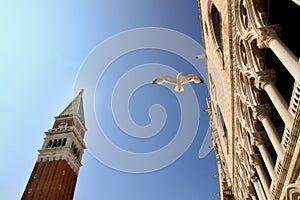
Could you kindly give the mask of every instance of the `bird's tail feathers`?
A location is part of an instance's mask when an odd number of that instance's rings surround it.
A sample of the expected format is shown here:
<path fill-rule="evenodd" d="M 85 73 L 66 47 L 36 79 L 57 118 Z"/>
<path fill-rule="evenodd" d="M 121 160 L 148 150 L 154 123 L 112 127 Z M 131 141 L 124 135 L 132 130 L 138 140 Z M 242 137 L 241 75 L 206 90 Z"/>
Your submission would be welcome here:
<path fill-rule="evenodd" d="M 184 88 L 182 87 L 178 87 L 178 85 L 176 85 L 174 89 L 176 92 L 183 92 L 184 90 Z"/>

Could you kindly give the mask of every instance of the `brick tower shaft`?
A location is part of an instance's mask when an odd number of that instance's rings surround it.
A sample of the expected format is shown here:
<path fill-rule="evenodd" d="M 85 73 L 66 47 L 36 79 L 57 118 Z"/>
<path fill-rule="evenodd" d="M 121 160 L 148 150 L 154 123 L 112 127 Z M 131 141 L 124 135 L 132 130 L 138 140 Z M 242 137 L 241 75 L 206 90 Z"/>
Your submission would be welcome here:
<path fill-rule="evenodd" d="M 45 132 L 46 136 L 42 147 L 39 151 L 39 155 L 32 172 L 21 199 L 24 200 L 38 200 L 42 199 L 57 200 L 61 199 L 64 200 L 69 200 L 73 199 L 75 189 L 79 170 L 82 165 L 81 162 L 82 156 L 86 147 L 84 141 L 83 141 L 86 130 L 84 118 L 82 95 L 83 91 L 83 89 L 63 111 L 62 113 L 55 117 L 55 121 L 52 128 Z"/>

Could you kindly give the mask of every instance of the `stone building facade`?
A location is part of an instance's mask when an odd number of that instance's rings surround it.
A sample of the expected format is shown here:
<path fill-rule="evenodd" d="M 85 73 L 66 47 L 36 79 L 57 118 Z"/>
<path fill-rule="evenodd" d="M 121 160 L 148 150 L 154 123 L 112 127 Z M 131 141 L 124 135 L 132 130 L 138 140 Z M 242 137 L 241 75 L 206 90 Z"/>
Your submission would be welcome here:
<path fill-rule="evenodd" d="M 266 200 L 285 200 L 300 199 L 300 111 L 300 66 L 299 62 L 300 50 L 300 33 L 299 29 L 300 9 L 300 3 L 296 0 L 276 1 L 268 0 L 198 0 L 199 9 L 202 32 L 202 39 L 206 57 L 209 97 L 207 101 L 208 107 L 207 111 L 209 116 L 214 150 L 217 158 L 220 198 L 240 200 L 249 199 Z"/>

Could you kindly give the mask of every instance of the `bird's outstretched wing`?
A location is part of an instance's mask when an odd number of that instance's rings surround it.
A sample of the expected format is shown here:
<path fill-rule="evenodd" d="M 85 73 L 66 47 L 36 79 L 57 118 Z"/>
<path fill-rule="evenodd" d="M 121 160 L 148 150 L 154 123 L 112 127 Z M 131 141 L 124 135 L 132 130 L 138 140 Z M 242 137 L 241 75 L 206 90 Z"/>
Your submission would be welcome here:
<path fill-rule="evenodd" d="M 177 79 L 174 77 L 167 75 L 163 75 L 165 76 L 161 76 L 157 78 L 154 80 L 153 80 L 152 84 L 160 84 L 166 82 L 175 84 L 177 83 Z"/>
<path fill-rule="evenodd" d="M 203 83 L 204 82 L 203 79 L 202 79 L 197 76 L 193 74 L 189 74 L 185 76 L 183 81 L 182 84 L 185 83 L 192 82 L 199 83 Z"/>

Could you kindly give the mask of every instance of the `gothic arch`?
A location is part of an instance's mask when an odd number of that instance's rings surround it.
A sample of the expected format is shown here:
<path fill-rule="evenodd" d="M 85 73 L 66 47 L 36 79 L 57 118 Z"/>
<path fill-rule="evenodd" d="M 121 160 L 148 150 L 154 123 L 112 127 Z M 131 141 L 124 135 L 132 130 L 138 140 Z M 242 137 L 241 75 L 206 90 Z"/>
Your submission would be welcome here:
<path fill-rule="evenodd" d="M 247 98 L 248 94 L 248 81 L 247 79 L 240 70 L 241 69 L 236 69 L 236 74 L 235 72 L 236 77 L 237 93 L 240 97 L 243 102 L 247 101 L 248 97 Z"/>
<path fill-rule="evenodd" d="M 237 24 L 239 29 L 238 30 L 242 33 L 250 32 L 251 30 L 256 29 L 263 26 L 266 26 L 268 22 L 268 18 L 266 13 L 268 5 L 267 5 L 262 1 L 253 1 L 241 0 L 237 0 L 234 2 L 235 8 L 234 12 L 235 16 L 235 19 L 237 19 L 238 24 Z"/>
<path fill-rule="evenodd" d="M 249 8 L 249 12 L 251 15 L 251 19 L 255 28 L 257 28 L 265 26 L 268 24 L 268 20 L 267 13 L 266 13 L 268 5 L 266 5 L 264 1 L 246 1 L 250 4 L 248 8 Z M 243 0 L 245 1 L 247 0 Z"/>
<path fill-rule="evenodd" d="M 263 49 L 259 49 L 257 45 L 257 39 L 253 39 L 255 40 L 250 41 L 250 50 L 251 64 L 252 65 L 251 67 L 253 70 L 253 72 L 257 72 L 265 70 L 267 67 L 265 63 L 265 50 Z"/>
<path fill-rule="evenodd" d="M 223 68 L 224 63 L 223 59 L 223 52 L 222 25 L 222 16 L 216 5 L 211 1 L 208 1 L 207 19 L 208 19 L 207 23 L 205 23 L 205 27 L 210 31 L 207 31 L 207 35 L 209 35 L 212 41 L 214 49 L 216 50 L 216 54 L 217 62 L 221 64 Z"/>
<path fill-rule="evenodd" d="M 249 66 L 249 59 L 247 49 L 247 42 L 241 38 L 239 34 L 237 34 L 235 40 L 236 45 L 235 46 L 236 55 L 237 67 L 241 69 L 244 73 L 248 71 L 249 71 L 250 67 Z"/>

